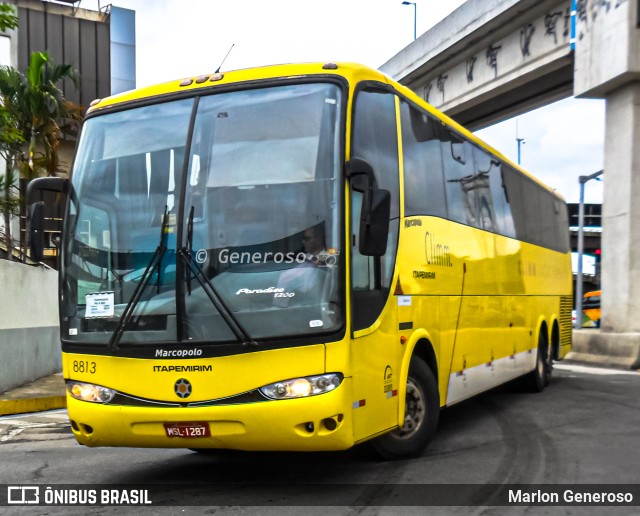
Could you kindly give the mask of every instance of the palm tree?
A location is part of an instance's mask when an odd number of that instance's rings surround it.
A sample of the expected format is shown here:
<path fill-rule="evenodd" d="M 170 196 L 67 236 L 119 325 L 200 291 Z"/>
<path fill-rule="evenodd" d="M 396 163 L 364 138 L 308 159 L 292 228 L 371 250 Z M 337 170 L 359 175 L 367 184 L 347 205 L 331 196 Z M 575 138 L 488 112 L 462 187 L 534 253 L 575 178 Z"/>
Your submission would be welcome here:
<path fill-rule="evenodd" d="M 27 115 L 31 118 L 29 127 L 28 120 L 26 128 L 30 132 L 28 158 L 30 179 L 36 176 L 34 161 L 37 143 L 44 146 L 44 156 L 49 163 L 46 168 L 49 175 L 53 175 L 57 172 L 58 160 L 58 148 L 62 134 L 58 121 L 70 117 L 74 112 L 71 108 L 73 104 L 66 100 L 62 92 L 56 85 L 65 78 L 70 78 L 77 87 L 77 74 L 70 65 L 56 65 L 51 62 L 47 52 L 34 52 L 31 56 L 26 77 L 26 86 L 23 100 L 27 105 L 28 111 Z"/>
<path fill-rule="evenodd" d="M 24 139 L 28 144 L 27 152 L 18 152 L 13 157 L 21 176 L 20 187 L 23 192 L 28 181 L 43 174 L 54 175 L 60 171 L 59 148 L 62 132 L 60 121 L 65 120 L 80 121 L 81 108 L 65 99 L 57 84 L 67 78 L 71 79 L 77 87 L 78 76 L 70 65 L 57 65 L 52 63 L 47 52 L 35 52 L 31 54 L 27 73 L 23 74 L 12 67 L 0 67 L 0 91 L 5 109 L 13 118 Z M 24 204 L 20 207 L 22 215 L 26 212 Z M 21 248 L 26 248 L 21 237 Z"/>
<path fill-rule="evenodd" d="M 11 215 L 16 213 L 19 203 L 18 198 L 15 194 L 15 176 L 10 164 L 12 157 L 15 153 L 19 144 L 23 140 L 19 132 L 14 125 L 14 121 L 8 112 L 0 104 L 0 154 L 6 162 L 5 175 L 0 177 L 0 211 L 3 215 L 4 221 L 4 236 L 8 259 L 12 259 L 13 254 L 10 223 Z M 0 4 L 0 32 L 4 33 L 8 30 L 18 28 L 18 21 L 14 5 Z"/>
<path fill-rule="evenodd" d="M 8 4 L 0 4 L 0 32 L 5 32 L 9 29 L 14 29 L 18 27 L 18 19 L 16 15 L 15 6 Z"/>

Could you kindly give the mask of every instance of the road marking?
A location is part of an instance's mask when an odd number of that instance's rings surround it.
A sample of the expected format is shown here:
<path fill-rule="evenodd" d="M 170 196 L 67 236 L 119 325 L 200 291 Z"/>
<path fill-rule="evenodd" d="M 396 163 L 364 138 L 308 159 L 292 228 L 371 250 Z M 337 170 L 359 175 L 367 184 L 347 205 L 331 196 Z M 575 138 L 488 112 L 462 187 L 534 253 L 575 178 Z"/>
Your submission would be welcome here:
<path fill-rule="evenodd" d="M 43 440 L 51 440 L 66 439 L 71 436 L 71 431 L 69 425 L 69 421 L 66 409 L 59 409 L 51 411 L 12 415 L 0 417 L 0 443 L 7 443 L 19 436 L 22 439 L 27 439 L 32 441 Z"/>
<path fill-rule="evenodd" d="M 639 373 L 635 371 L 628 371 L 616 369 L 596 367 L 592 367 L 574 364 L 562 364 L 554 363 L 554 369 L 563 370 L 580 373 L 596 375 L 634 375 L 638 377 Z"/>
<path fill-rule="evenodd" d="M 47 418 L 59 420 L 64 421 L 68 421 L 67 409 L 55 409 L 47 411 L 39 412 L 34 412 L 22 414 L 16 414 L 10 415 L 0 416 L 0 424 L 3 424 L 3 421 L 12 420 L 42 418 Z"/>
<path fill-rule="evenodd" d="M 24 428 L 16 428 L 18 429 L 13 429 L 9 431 L 7 435 L 5 435 L 0 438 L 0 442 L 5 442 L 11 439 L 24 431 Z"/>

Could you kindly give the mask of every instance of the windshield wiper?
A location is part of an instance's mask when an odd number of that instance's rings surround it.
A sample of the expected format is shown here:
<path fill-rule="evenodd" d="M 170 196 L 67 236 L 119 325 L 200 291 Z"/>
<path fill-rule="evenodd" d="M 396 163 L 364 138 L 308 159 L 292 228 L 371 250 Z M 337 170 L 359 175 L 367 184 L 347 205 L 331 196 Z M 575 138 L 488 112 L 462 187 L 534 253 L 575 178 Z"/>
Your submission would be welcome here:
<path fill-rule="evenodd" d="M 246 346 L 258 346 L 257 342 L 251 338 L 221 297 L 213 284 L 192 259 L 192 247 L 194 208 L 193 205 L 190 210 L 187 228 L 187 246 L 180 249 L 178 253 L 188 266 L 187 277 L 187 285 L 188 293 L 191 294 L 191 272 L 206 294 L 225 322 L 240 342 Z"/>
<path fill-rule="evenodd" d="M 127 325 L 133 316 L 133 312 L 139 302 L 144 290 L 147 286 L 156 270 L 158 271 L 164 255 L 167 249 L 166 241 L 169 215 L 168 217 L 168 207 L 165 206 L 159 243 L 138 284 L 134 292 L 126 306 L 121 316 L 117 326 L 109 341 L 108 347 L 113 350 L 117 350 L 120 341 Z M 160 280 L 158 276 L 158 289 Z M 160 276 L 160 271 L 157 275 Z"/>

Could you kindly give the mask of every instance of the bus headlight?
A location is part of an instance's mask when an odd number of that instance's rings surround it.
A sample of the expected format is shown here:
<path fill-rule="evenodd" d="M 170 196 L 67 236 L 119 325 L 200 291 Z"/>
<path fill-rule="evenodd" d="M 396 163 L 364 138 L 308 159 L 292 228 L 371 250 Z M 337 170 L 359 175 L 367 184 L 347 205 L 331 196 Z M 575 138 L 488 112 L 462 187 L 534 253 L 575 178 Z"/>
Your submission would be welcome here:
<path fill-rule="evenodd" d="M 322 375 L 291 379 L 278 382 L 260 388 L 260 392 L 268 398 L 277 400 L 282 399 L 290 399 L 317 395 L 329 392 L 337 388 L 342 382 L 343 376 L 338 373 L 330 373 Z"/>
<path fill-rule="evenodd" d="M 71 396 L 79 400 L 100 403 L 109 403 L 114 397 L 117 391 L 97 385 L 87 383 L 72 381 L 67 381 L 67 389 Z"/>

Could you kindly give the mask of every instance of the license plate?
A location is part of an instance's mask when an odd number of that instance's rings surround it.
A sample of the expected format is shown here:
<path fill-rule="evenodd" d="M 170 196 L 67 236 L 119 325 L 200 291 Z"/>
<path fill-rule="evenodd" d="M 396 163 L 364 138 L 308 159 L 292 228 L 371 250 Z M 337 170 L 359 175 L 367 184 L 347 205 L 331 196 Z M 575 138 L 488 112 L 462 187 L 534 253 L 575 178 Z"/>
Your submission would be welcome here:
<path fill-rule="evenodd" d="M 194 438 L 210 437 L 211 435 L 209 425 L 207 422 L 182 422 L 180 423 L 164 423 L 165 432 L 167 437 Z"/>

